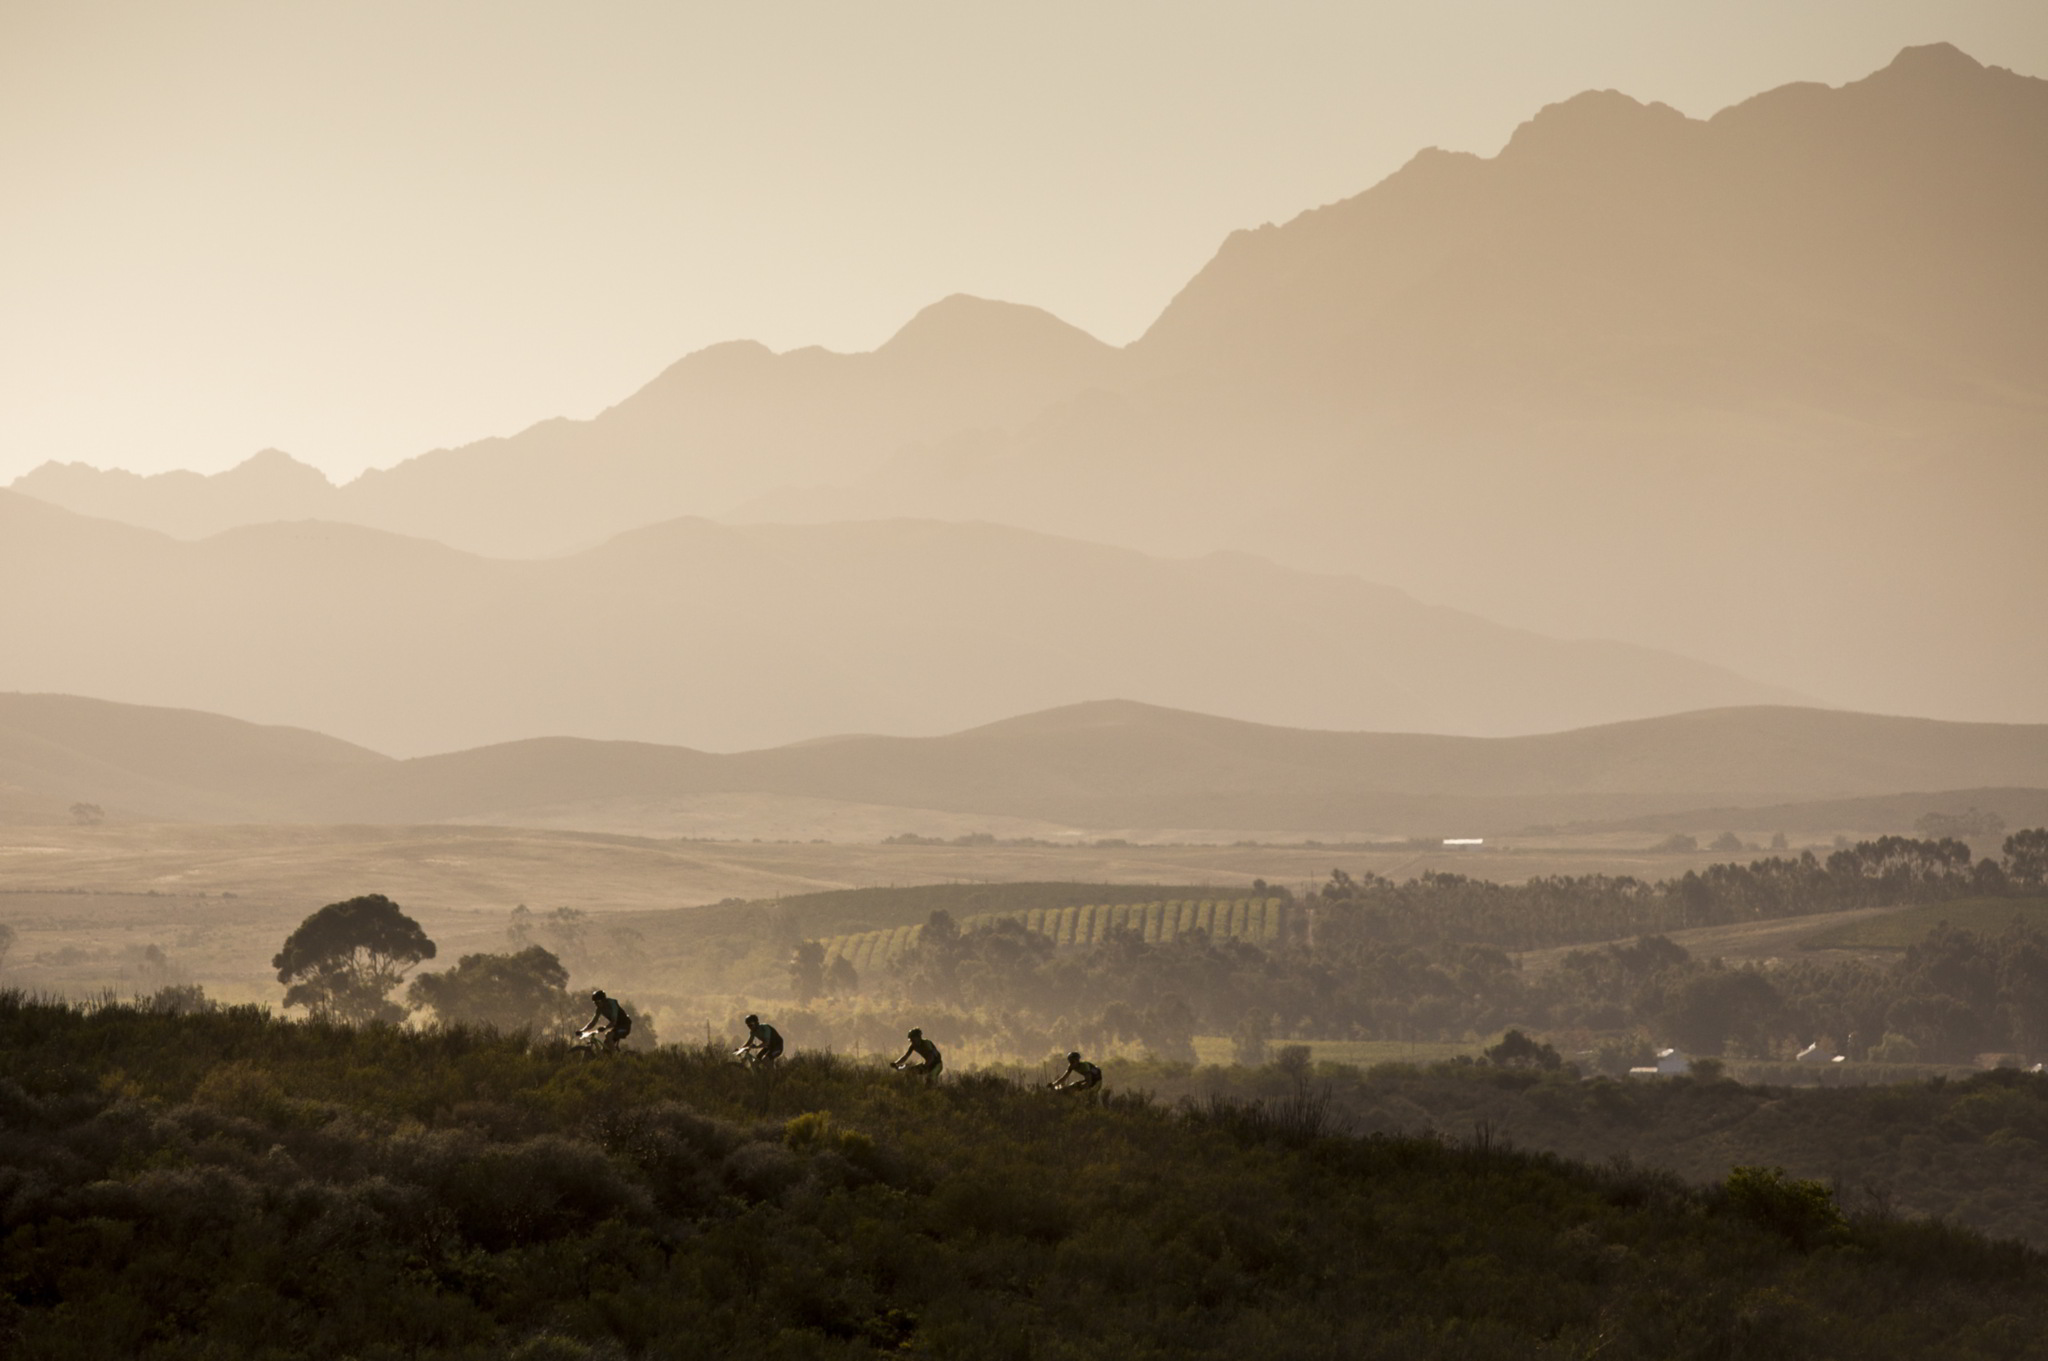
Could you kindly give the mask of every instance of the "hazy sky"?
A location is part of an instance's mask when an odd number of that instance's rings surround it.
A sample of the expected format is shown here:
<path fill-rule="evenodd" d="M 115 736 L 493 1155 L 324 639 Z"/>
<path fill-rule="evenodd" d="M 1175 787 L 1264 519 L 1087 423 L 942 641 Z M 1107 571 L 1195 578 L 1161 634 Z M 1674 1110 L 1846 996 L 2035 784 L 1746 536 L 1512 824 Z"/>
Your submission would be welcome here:
<path fill-rule="evenodd" d="M 271 445 L 341 475 L 558 415 L 592 415 L 688 351 L 728 338 L 872 349 L 923 304 L 957 291 L 1038 304 L 1115 343 L 1136 337 L 1228 232 L 1359 192 L 1430 144 L 1491 154 L 1534 109 L 1587 88 L 1611 87 L 1700 116 L 1788 80 L 1849 81 L 1885 64 L 1901 45 L 1950 40 L 1985 62 L 2048 75 L 2048 5 L 2036 0 L 1670 2 L 1200 3 L 1196 0 L 749 0 L 745 3 L 129 0 L 0 0 L 0 484 L 50 457 L 146 471 L 223 468 Z"/>

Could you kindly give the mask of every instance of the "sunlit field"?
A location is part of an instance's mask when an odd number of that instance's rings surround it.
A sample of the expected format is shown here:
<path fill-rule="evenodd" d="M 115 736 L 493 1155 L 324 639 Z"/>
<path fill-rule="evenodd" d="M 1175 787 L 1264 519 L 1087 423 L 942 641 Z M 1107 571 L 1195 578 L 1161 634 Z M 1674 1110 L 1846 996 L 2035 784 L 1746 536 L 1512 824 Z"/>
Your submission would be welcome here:
<path fill-rule="evenodd" d="M 2037 930 L 2048 928 L 2048 898 L 1982 898 L 1919 906 L 1866 917 L 1809 935 L 1799 943 L 1808 950 L 1905 950 L 1942 923 L 1981 934 L 1997 935 L 2017 923 Z"/>

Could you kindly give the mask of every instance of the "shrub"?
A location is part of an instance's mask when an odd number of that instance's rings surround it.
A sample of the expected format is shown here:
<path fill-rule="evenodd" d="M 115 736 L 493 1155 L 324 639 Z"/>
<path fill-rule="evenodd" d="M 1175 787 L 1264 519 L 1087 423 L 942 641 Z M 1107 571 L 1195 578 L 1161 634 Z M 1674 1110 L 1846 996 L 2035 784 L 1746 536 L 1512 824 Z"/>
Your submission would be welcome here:
<path fill-rule="evenodd" d="M 1735 1167 L 1723 1187 L 1728 1206 L 1735 1214 L 1775 1231 L 1803 1251 L 1840 1236 L 1846 1225 L 1829 1188 L 1819 1181 L 1789 1179 L 1782 1168 L 1743 1166 Z"/>

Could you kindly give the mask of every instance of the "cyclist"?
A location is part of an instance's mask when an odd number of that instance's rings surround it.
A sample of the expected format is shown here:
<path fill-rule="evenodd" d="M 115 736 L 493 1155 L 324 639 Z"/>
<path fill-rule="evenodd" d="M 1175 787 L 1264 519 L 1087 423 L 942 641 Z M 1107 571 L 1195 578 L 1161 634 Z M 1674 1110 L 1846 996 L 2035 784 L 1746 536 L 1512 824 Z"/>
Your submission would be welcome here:
<path fill-rule="evenodd" d="M 600 988 L 591 994 L 595 1009 L 592 1020 L 577 1033 L 579 1039 L 602 1033 L 602 1048 L 608 1051 L 615 1050 L 630 1033 L 632 1021 L 616 999 L 609 998 Z"/>
<path fill-rule="evenodd" d="M 1067 1070 L 1048 1086 L 1053 1091 L 1087 1091 L 1100 1086 L 1102 1079 L 1101 1069 L 1096 1064 L 1085 1061 L 1079 1051 L 1074 1051 L 1067 1056 Z"/>
<path fill-rule="evenodd" d="M 905 1054 L 891 1065 L 898 1070 L 905 1070 L 913 1055 L 920 1059 L 920 1064 L 908 1067 L 907 1071 L 922 1074 L 928 1081 L 937 1077 L 944 1067 L 940 1052 L 935 1044 L 923 1036 L 921 1029 L 913 1028 L 907 1032 L 909 1046 Z"/>
<path fill-rule="evenodd" d="M 761 1021 L 757 1015 L 750 1014 L 744 1018 L 749 1031 L 749 1041 L 733 1053 L 743 1061 L 754 1064 L 769 1064 L 780 1058 L 784 1049 L 784 1041 L 776 1028 Z"/>

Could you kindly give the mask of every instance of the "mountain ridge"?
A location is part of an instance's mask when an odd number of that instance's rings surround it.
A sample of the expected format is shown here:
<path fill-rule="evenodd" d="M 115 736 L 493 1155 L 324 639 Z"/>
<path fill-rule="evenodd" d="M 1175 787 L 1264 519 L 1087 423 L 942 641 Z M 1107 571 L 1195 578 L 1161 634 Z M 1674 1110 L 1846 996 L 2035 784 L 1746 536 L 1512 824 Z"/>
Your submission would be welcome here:
<path fill-rule="evenodd" d="M 2008 626 L 2012 611 L 2048 580 L 2048 553 L 2028 508 L 2048 499 L 2048 219 L 2048 85 L 1933 44 L 1845 86 L 1784 85 L 1697 120 L 1616 92 L 1590 92 L 1544 107 L 1493 157 L 1427 151 L 1364 192 L 1227 240 L 1138 341 L 1120 352 L 1022 306 L 946 298 L 865 356 L 737 344 L 697 352 L 591 422 L 548 421 L 512 437 L 434 452 L 335 490 L 343 517 L 497 556 L 531 557 L 579 550 L 635 525 L 713 511 L 729 521 L 930 519 L 995 522 L 1177 558 L 1239 548 L 1296 568 L 1358 576 L 1551 637 L 1620 637 L 1853 707 L 1965 719 L 2048 720 L 2048 634 Z M 995 351 L 1052 355 L 1040 366 L 975 359 L 983 327 L 1007 337 Z M 74 482 L 38 471 L 15 485 L 81 501 Z"/>
<path fill-rule="evenodd" d="M 1710 704 L 1788 699 L 1792 695 L 1687 658 L 1614 643 L 1544 639 L 1351 577 L 1294 572 L 1241 556 L 1175 560 L 1003 526 L 904 520 L 810 526 L 737 526 L 690 518 L 638 529 L 558 560 L 491 560 L 395 532 L 315 521 L 243 526 L 192 544 L 0 491 L 0 571 L 16 589 L 0 598 L 0 629 L 17 644 L 0 658 L 0 686 L 236 713 L 337 734 L 377 749 L 407 753 L 489 743 L 541 731 L 732 750 L 836 731 L 938 732 L 1112 690 L 1182 707 L 1329 726 L 1528 730 Z"/>

